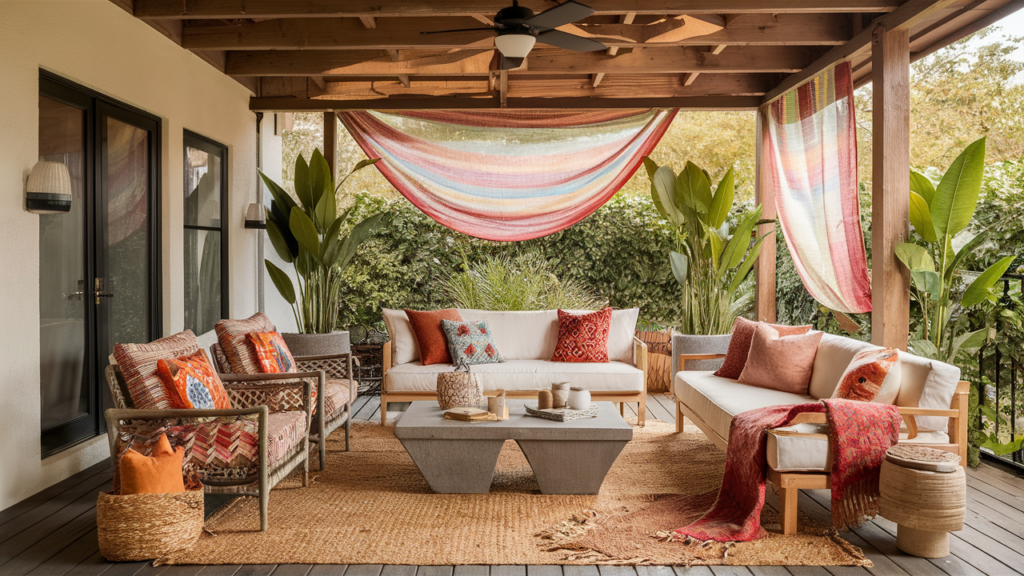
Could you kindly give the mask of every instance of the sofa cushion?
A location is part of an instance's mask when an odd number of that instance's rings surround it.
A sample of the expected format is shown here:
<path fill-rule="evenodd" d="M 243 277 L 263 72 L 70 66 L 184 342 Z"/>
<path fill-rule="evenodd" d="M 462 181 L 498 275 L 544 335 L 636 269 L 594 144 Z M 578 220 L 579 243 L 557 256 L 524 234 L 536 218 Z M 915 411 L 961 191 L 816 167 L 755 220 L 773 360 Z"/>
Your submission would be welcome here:
<path fill-rule="evenodd" d="M 412 328 L 422 364 L 439 364 L 452 362 L 448 347 L 448 342 L 441 325 L 441 320 L 463 321 L 463 319 L 457 310 L 449 309 L 426 311 L 421 311 L 406 309 L 405 312 Z"/>
<path fill-rule="evenodd" d="M 191 355 L 199 350 L 194 334 L 189 329 L 179 333 L 159 339 L 147 344 L 127 344 L 117 343 L 114 347 L 114 357 L 124 376 L 132 404 L 132 408 L 147 410 L 157 410 L 170 409 L 171 405 L 162 381 L 158 374 L 158 363 L 161 359 L 170 360 Z"/>
<path fill-rule="evenodd" d="M 896 402 L 898 406 L 943 409 L 949 409 L 953 396 L 960 378 L 960 368 L 939 361 L 927 359 L 901 351 L 899 354 L 901 370 L 901 386 Z M 916 420 L 918 427 L 936 430 L 947 430 L 949 418 L 918 416 Z"/>
<path fill-rule="evenodd" d="M 405 311 L 383 308 L 382 313 L 386 329 L 390 337 L 390 342 L 392 349 L 392 363 L 396 365 L 403 364 L 419 360 L 420 356 L 413 329 Z"/>
<path fill-rule="evenodd" d="M 201 349 L 190 355 L 176 359 L 160 359 L 157 364 L 158 374 L 164 385 L 166 395 L 171 407 L 175 409 L 231 409 L 231 403 L 221 380 L 209 360 L 204 350 Z"/>
<path fill-rule="evenodd" d="M 307 413 L 303 411 L 286 411 L 284 412 L 273 412 L 269 415 L 267 427 L 268 431 L 268 441 L 267 445 L 268 463 L 271 467 L 284 459 L 300 446 L 308 432 L 307 421 Z"/>
<path fill-rule="evenodd" d="M 545 360 L 521 360 L 508 360 L 500 364 L 485 364 L 472 366 L 471 373 L 478 374 L 484 390 L 536 390 L 549 389 L 553 382 L 568 382 L 591 391 L 639 391 L 644 389 L 643 372 L 631 364 L 620 362 L 598 363 L 556 363 Z M 438 364 L 425 366 L 415 362 L 392 367 L 385 375 L 385 387 L 388 392 L 435 392 L 437 373 L 452 371 L 452 365 L 442 365 Z"/>
<path fill-rule="evenodd" d="M 739 378 L 746 363 L 755 329 L 761 323 L 737 316 L 734 321 L 726 354 L 721 366 L 716 372 L 717 376 L 733 379 Z M 807 333 L 812 326 L 792 326 L 769 324 L 773 328 L 778 331 L 781 336 L 787 336 Z"/>
<path fill-rule="evenodd" d="M 827 471 L 831 469 L 832 456 L 829 448 L 826 424 L 799 424 L 780 428 L 770 431 L 767 437 L 767 459 L 770 466 L 777 471 Z M 919 427 L 918 434 L 911 442 L 917 444 L 948 444 L 948 435 L 943 431 Z M 900 431 L 900 442 L 907 442 L 908 432 L 904 423 Z"/>
<path fill-rule="evenodd" d="M 853 359 L 844 372 L 839 383 L 831 397 L 866 402 L 875 402 L 885 404 L 895 404 L 901 384 L 901 374 L 898 350 L 894 348 L 870 349 L 859 352 Z"/>
<path fill-rule="evenodd" d="M 505 360 L 495 344 L 492 330 L 487 321 L 477 320 L 454 321 L 442 319 L 441 325 L 446 337 L 451 357 L 451 363 L 461 366 L 495 363 L 501 363 Z"/>
<path fill-rule="evenodd" d="M 730 424 L 735 415 L 748 410 L 774 405 L 802 404 L 816 401 L 809 396 L 745 385 L 733 380 L 715 376 L 712 372 L 702 371 L 681 371 L 675 375 L 673 387 L 674 395 L 694 412 L 718 434 L 724 439 L 728 440 Z"/>
<path fill-rule="evenodd" d="M 740 382 L 750 385 L 803 395 L 807 394 L 811 375 L 818 344 L 822 336 L 822 332 L 814 331 L 803 334 L 784 336 L 769 324 L 760 322 L 755 329 L 751 343 L 748 357 L 742 372 L 738 378 Z"/>
<path fill-rule="evenodd" d="M 809 389 L 809 395 L 817 399 L 831 398 L 838 384 L 841 377 L 853 358 L 858 352 L 868 349 L 875 349 L 880 348 L 867 342 L 825 333 L 818 345 L 818 349 L 813 367 Z"/>
<path fill-rule="evenodd" d="M 235 374 L 257 374 L 261 372 L 259 359 L 253 346 L 246 335 L 252 332 L 268 332 L 276 330 L 269 317 L 259 312 L 246 319 L 223 319 L 217 322 L 215 328 L 221 348 L 229 363 L 231 372 Z"/>
<path fill-rule="evenodd" d="M 296 363 L 287 345 L 280 334 L 276 331 L 269 331 L 265 332 L 250 332 L 245 336 L 252 347 L 257 359 L 260 373 L 287 373 L 296 371 Z"/>

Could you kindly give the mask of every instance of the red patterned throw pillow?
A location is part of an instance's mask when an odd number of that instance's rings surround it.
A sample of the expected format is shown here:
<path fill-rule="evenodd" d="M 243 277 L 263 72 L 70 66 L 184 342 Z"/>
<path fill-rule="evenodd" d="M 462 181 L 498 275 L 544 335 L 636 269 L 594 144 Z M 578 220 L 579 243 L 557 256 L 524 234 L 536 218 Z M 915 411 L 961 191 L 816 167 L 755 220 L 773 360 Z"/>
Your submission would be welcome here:
<path fill-rule="evenodd" d="M 265 374 L 295 372 L 295 361 L 283 339 L 279 333 L 275 331 L 267 332 L 253 332 L 246 335 L 254 349 L 261 372 Z"/>
<path fill-rule="evenodd" d="M 581 362 L 609 363 L 608 344 L 612 314 L 612 309 L 608 307 L 597 312 L 576 315 L 558 309 L 558 341 L 552 358 L 553 362 Z"/>
<path fill-rule="evenodd" d="M 223 385 L 203 350 L 199 350 L 193 354 L 175 359 L 166 360 L 162 359 L 158 361 L 157 370 L 172 408 L 177 409 L 231 409 L 231 404 Z"/>

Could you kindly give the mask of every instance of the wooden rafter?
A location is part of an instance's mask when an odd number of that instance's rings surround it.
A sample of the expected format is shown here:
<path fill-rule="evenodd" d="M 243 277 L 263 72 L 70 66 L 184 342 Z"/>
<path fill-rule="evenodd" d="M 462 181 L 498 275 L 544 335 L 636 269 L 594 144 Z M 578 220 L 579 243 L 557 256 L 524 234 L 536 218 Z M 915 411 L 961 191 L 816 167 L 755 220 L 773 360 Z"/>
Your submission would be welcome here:
<path fill-rule="evenodd" d="M 341 100 L 256 97 L 250 99 L 250 109 L 256 111 L 287 111 L 291 112 L 335 110 L 361 110 L 365 109 L 386 110 L 462 109 L 491 109 L 501 107 L 499 99 L 491 97 L 472 97 L 396 98 L 365 100 Z M 585 109 L 675 107 L 698 110 L 720 110 L 755 109 L 760 101 L 760 96 L 726 96 L 716 97 L 701 96 L 697 97 L 663 98 L 507 98 L 505 108 L 554 109 L 580 108 Z"/>
<path fill-rule="evenodd" d="M 509 0 L 450 0 L 443 2 L 428 0 L 405 0 L 382 2 L 378 0 L 305 0 L 288 2 L 280 0 L 134 0 L 134 15 L 139 18 L 198 19 L 279 18 L 310 17 L 358 17 L 471 16 L 475 14 L 492 15 L 510 4 Z M 792 13 L 865 13 L 894 11 L 904 0 L 823 0 L 818 2 L 801 0 L 588 0 L 587 4 L 595 9 L 596 15 L 620 15 L 630 12 L 647 15 L 686 14 L 722 14 L 751 13 L 773 14 Z M 521 4 L 537 11 L 552 7 L 552 2 L 545 0 L 523 0 Z"/>
<path fill-rule="evenodd" d="M 712 73 L 791 73 L 801 70 L 816 58 L 820 52 L 812 47 L 766 47 L 736 47 L 717 56 L 695 48 L 662 47 L 633 49 L 630 53 L 611 57 L 601 53 L 576 53 L 555 49 L 540 48 L 532 51 L 524 67 L 511 71 L 511 74 L 535 73 L 548 74 L 595 74 L 601 72 L 612 74 L 663 73 L 667 74 L 689 72 Z M 400 61 L 392 61 L 388 54 L 368 51 L 229 51 L 226 66 L 228 74 L 242 76 L 355 76 L 442 75 L 448 76 L 489 75 L 492 66 L 493 50 L 476 51 L 465 50 L 446 53 L 401 54 Z"/>

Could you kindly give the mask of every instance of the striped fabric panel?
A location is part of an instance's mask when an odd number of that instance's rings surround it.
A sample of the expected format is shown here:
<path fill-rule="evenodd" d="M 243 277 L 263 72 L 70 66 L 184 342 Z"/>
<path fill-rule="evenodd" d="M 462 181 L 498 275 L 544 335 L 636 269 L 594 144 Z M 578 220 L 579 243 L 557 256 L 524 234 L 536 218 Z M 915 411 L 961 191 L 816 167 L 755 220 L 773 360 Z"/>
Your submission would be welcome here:
<path fill-rule="evenodd" d="M 325 381 L 325 394 L 324 401 L 325 409 L 328 419 L 332 419 L 347 407 L 350 394 L 350 381 L 345 379 L 337 380 L 332 380 Z"/>
<path fill-rule="evenodd" d="M 276 331 L 276 329 L 268 317 L 263 313 L 257 313 L 247 319 L 240 320 L 226 319 L 217 322 L 215 329 L 221 348 L 228 361 L 233 374 L 258 374 L 262 373 L 258 356 L 252 344 L 247 337 L 248 333 Z"/>
<path fill-rule="evenodd" d="M 199 350 L 196 338 L 191 330 L 184 331 L 146 344 L 114 344 L 114 357 L 124 376 L 134 408 L 148 410 L 170 409 L 171 405 L 157 370 L 159 360 L 171 360 L 190 355 Z"/>
<path fill-rule="evenodd" d="M 286 457 L 291 450 L 300 445 L 308 433 L 307 425 L 307 415 L 305 411 L 274 412 L 269 416 L 268 427 L 268 464 L 272 465 Z"/>
<path fill-rule="evenodd" d="M 850 63 L 843 63 L 816 76 L 803 85 L 761 108 L 763 147 L 769 180 L 774 187 L 778 217 L 796 268 L 808 292 L 820 303 L 832 309 L 847 313 L 867 312 L 871 310 L 871 288 L 861 227 L 858 184 L 856 130 L 851 71 Z"/>
<path fill-rule="evenodd" d="M 626 183 L 661 138 L 677 110 L 649 109 L 645 110 L 597 110 L 575 111 L 537 110 L 417 111 L 390 113 L 371 111 L 339 113 L 344 123 L 368 157 L 383 159 L 375 165 L 393 186 L 422 211 L 448 228 L 487 240 L 516 241 L 541 237 L 568 228 L 604 204 Z"/>
<path fill-rule="evenodd" d="M 231 421 L 218 420 L 213 422 L 173 426 L 168 429 L 168 436 L 176 440 L 175 445 L 185 446 L 186 463 L 194 465 L 200 471 L 215 468 L 234 468 L 241 469 L 255 467 L 259 461 L 258 421 L 254 419 L 241 418 Z"/>

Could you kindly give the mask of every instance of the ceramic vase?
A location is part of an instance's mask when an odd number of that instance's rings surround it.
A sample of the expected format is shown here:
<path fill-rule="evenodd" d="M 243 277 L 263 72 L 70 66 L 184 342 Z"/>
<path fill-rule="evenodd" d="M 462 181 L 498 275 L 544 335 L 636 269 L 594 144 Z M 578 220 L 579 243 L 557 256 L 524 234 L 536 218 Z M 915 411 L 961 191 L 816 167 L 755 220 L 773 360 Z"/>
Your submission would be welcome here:
<path fill-rule="evenodd" d="M 567 407 L 570 388 L 570 383 L 566 382 L 552 384 L 553 409 L 562 409 Z"/>
<path fill-rule="evenodd" d="M 569 392 L 568 399 L 568 407 L 573 410 L 581 411 L 586 410 L 590 407 L 591 397 L 590 392 L 580 387 L 572 387 Z"/>
<path fill-rule="evenodd" d="M 482 386 L 477 374 L 463 371 L 441 372 L 437 375 L 436 391 L 439 405 L 444 411 L 457 407 L 477 407 L 485 403 Z"/>

